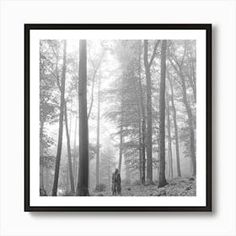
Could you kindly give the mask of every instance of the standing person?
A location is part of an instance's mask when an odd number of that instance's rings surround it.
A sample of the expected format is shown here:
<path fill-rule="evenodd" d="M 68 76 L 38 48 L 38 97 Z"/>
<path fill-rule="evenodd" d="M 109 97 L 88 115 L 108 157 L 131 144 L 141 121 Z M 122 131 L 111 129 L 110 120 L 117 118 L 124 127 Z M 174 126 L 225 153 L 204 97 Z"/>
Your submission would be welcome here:
<path fill-rule="evenodd" d="M 116 195 L 116 184 L 115 175 L 116 175 L 114 171 L 112 174 L 112 195 Z"/>
<path fill-rule="evenodd" d="M 112 175 L 112 195 L 121 194 L 121 181 L 120 174 L 118 169 L 116 169 L 114 173 Z"/>
<path fill-rule="evenodd" d="M 120 174 L 118 168 L 117 171 L 116 177 L 117 187 L 117 191 L 118 195 L 121 195 L 121 179 Z"/>

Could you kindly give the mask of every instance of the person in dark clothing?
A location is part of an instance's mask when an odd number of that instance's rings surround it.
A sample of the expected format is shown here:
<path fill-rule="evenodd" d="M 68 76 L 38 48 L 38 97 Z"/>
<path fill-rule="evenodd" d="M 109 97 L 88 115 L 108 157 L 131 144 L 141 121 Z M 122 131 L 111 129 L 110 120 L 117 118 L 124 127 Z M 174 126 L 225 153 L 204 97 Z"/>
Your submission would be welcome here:
<path fill-rule="evenodd" d="M 121 179 L 119 171 L 118 171 L 116 179 L 117 183 L 117 191 L 118 195 L 121 195 Z"/>
<path fill-rule="evenodd" d="M 121 179 L 120 174 L 118 169 L 116 169 L 114 173 L 112 175 L 112 195 L 116 195 L 119 194 L 120 196 L 121 192 Z"/>
<path fill-rule="evenodd" d="M 116 186 L 115 173 L 113 173 L 112 176 L 112 195 L 116 195 Z"/>

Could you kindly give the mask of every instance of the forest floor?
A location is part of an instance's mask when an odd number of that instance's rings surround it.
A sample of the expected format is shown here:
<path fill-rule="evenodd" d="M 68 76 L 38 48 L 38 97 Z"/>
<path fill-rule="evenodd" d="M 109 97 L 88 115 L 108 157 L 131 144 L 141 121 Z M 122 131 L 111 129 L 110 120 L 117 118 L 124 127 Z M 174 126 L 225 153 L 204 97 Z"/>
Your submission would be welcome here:
<path fill-rule="evenodd" d="M 133 185 L 126 185 L 122 184 L 122 189 L 121 196 L 196 196 L 196 183 L 195 178 L 189 177 L 191 178 L 176 178 L 168 181 L 168 184 L 163 187 L 159 188 L 158 187 L 158 183 L 157 183 L 150 185 L 143 185 L 139 184 Z M 105 191 L 98 192 L 96 191 L 90 192 L 91 196 L 112 196 L 112 192 L 108 189 Z"/>

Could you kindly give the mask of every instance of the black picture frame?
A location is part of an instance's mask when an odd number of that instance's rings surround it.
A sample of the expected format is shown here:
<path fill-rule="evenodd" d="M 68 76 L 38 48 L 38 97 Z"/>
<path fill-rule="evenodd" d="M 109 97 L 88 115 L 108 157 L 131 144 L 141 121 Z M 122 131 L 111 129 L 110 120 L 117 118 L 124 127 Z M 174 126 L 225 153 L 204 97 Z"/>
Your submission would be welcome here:
<path fill-rule="evenodd" d="M 162 212 L 207 212 L 212 211 L 212 25 L 210 24 L 25 24 L 24 33 L 24 110 L 24 211 L 29 212 L 41 212 L 52 211 L 57 212 L 61 211 L 63 212 L 67 211 L 72 212 L 78 211 L 85 212 L 83 211 L 92 212 L 96 211 L 113 212 L 113 211 L 120 212 L 153 212 L 157 211 Z M 100 30 L 206 30 L 206 160 L 206 206 L 139 206 L 135 207 L 131 206 L 79 206 L 31 206 L 30 203 L 30 30 L 95 30 L 93 29 Z"/>

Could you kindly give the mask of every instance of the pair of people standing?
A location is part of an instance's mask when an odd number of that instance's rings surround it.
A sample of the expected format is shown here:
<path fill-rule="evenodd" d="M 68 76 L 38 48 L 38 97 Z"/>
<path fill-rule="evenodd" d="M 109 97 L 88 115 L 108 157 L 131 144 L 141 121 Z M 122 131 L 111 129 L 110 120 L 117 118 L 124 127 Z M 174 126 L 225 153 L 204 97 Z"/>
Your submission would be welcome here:
<path fill-rule="evenodd" d="M 118 169 L 116 169 L 114 173 L 112 175 L 112 195 L 121 195 L 121 179 L 120 174 Z"/>

